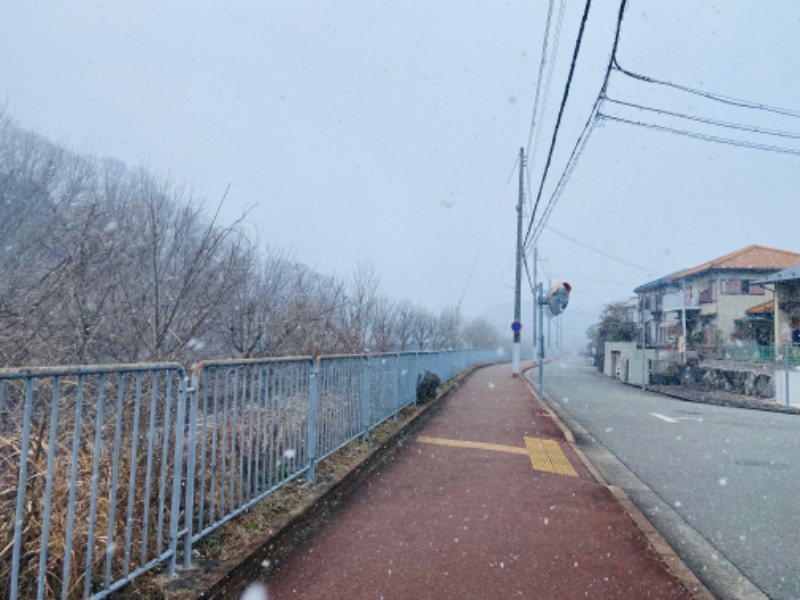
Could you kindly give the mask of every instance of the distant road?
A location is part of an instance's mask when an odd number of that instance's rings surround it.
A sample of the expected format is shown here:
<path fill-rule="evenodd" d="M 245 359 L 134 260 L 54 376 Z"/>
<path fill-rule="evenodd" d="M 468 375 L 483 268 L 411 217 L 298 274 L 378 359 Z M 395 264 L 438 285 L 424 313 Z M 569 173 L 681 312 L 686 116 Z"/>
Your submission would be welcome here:
<path fill-rule="evenodd" d="M 683 402 L 634 388 L 605 377 L 582 358 L 570 357 L 546 364 L 544 388 L 555 409 L 575 429 L 577 441 L 610 484 L 622 487 L 697 575 L 717 596 L 750 598 L 758 592 L 741 577 L 741 573 L 770 598 L 800 598 L 800 416 Z M 528 373 L 535 382 L 536 372 Z"/>

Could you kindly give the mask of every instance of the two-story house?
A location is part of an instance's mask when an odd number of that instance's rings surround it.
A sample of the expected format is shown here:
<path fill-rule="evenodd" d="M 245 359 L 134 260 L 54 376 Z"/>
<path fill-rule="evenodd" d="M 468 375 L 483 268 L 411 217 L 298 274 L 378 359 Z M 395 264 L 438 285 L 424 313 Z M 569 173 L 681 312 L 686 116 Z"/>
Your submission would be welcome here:
<path fill-rule="evenodd" d="M 758 339 L 749 324 L 747 310 L 772 300 L 772 291 L 755 282 L 773 273 L 800 262 L 800 253 L 791 252 L 757 245 L 751 245 L 734 252 L 690 268 L 679 271 L 643 285 L 634 290 L 639 297 L 647 324 L 647 343 L 670 345 L 676 344 L 678 337 L 685 331 L 688 346 L 725 346 L 739 339 Z"/>

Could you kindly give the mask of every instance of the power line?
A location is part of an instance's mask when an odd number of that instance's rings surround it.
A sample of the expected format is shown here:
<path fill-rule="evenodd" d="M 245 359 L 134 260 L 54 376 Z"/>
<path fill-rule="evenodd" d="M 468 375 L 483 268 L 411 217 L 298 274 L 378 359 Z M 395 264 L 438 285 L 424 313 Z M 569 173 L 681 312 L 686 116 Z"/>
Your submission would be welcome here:
<path fill-rule="evenodd" d="M 759 127 L 724 121 L 680 113 L 658 108 L 645 106 L 634 103 L 618 100 L 606 97 L 604 100 L 610 103 L 629 107 L 641 110 L 679 118 L 697 122 L 755 133 L 795 139 L 800 139 L 800 133 L 796 133 L 779 130 L 768 129 Z"/>
<path fill-rule="evenodd" d="M 600 106 L 596 103 L 573 149 L 566 166 L 553 192 L 541 218 L 526 243 L 526 249 L 534 245 L 554 208 L 566 184 L 570 178 L 585 147 L 597 121 L 596 118 Z"/>
<path fill-rule="evenodd" d="M 800 117 L 800 112 L 793 110 L 723 95 L 674 83 L 666 80 L 661 80 L 627 70 L 622 67 L 615 58 L 613 68 L 623 74 L 631 78 L 648 83 L 669 87 L 708 99 L 735 106 L 760 110 L 793 117 Z"/>
<path fill-rule="evenodd" d="M 556 123 L 551 140 L 549 151 L 533 210 L 529 226 L 525 236 L 526 241 L 533 224 L 538 206 L 542 195 L 543 189 L 550 167 L 564 111 L 571 87 L 578 56 L 579 54 L 585 28 L 591 6 L 591 0 L 586 0 L 585 6 L 579 30 L 574 49 L 569 72 L 561 102 Z"/>
<path fill-rule="evenodd" d="M 605 257 L 619 263 L 642 271 L 649 274 L 657 272 L 656 270 L 633 263 L 610 254 L 604 251 L 589 245 L 574 238 L 562 232 L 557 230 L 551 226 L 548 226 L 547 229 L 559 236 L 597 254 Z"/>
<path fill-rule="evenodd" d="M 537 80 L 536 90 L 533 107 L 526 154 L 530 154 L 530 149 L 536 121 L 542 84 L 542 76 L 547 60 L 547 49 L 554 4 L 554 0 L 549 0 L 548 9 L 546 20 L 544 36 Z"/>
<path fill-rule="evenodd" d="M 544 215 L 537 229 L 540 231 L 547 215 L 554 207 L 563 185 L 568 179 L 583 149 L 594 126 L 596 116 L 606 92 L 612 68 L 615 61 L 627 0 L 621 0 L 616 25 L 614 40 L 604 76 L 601 88 L 594 102 L 593 107 L 581 133 L 576 141 L 565 168 L 551 197 Z M 524 240 L 525 247 L 529 248 L 537 237 L 536 232 L 531 237 L 531 231 L 535 222 L 536 210 L 539 204 L 554 148 L 558 128 L 571 81 L 583 31 L 588 14 L 590 2 L 587 1 L 586 7 L 578 38 L 565 93 L 550 148 L 548 159 L 539 189 L 534 207 Z"/>
<path fill-rule="evenodd" d="M 550 95 L 550 90 L 559 47 L 564 15 L 565 13 L 566 0 L 561 0 L 559 7 L 559 11 L 554 33 L 552 56 L 547 71 L 543 92 L 542 105 L 539 114 L 545 115 Z M 527 152 L 529 156 L 528 164 L 535 164 L 535 158 L 538 151 L 541 135 L 543 128 L 540 126 L 535 129 L 536 133 L 532 148 L 531 149 L 530 136 L 529 137 Z"/>
<path fill-rule="evenodd" d="M 640 122 L 613 116 L 603 113 L 598 113 L 598 118 L 606 120 L 618 122 L 654 130 L 693 138 L 705 141 L 730 145 L 773 152 L 796 155 L 800 155 L 800 149 L 795 149 L 777 146 L 756 143 L 743 140 L 738 140 L 672 128 L 649 123 Z"/>
<path fill-rule="evenodd" d="M 485 235 L 483 239 L 471 269 L 464 287 L 457 303 L 457 310 L 460 309 L 462 302 L 475 271 L 479 260 L 482 254 L 492 228 L 508 191 L 510 183 L 519 164 L 519 157 L 517 157 L 512 168 L 503 191 L 498 201 L 493 215 L 490 221 Z"/>

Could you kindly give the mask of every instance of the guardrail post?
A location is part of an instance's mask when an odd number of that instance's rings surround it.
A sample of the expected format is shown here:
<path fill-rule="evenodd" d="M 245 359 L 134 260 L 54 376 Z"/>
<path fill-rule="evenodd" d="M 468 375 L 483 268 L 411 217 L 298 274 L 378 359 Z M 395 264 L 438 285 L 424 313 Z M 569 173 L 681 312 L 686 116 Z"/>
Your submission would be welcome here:
<path fill-rule="evenodd" d="M 396 372 L 393 399 L 394 421 L 397 421 L 401 403 L 400 384 L 401 386 L 401 366 L 400 355 L 399 353 L 395 355 Z"/>
<path fill-rule="evenodd" d="M 179 370 L 180 381 L 175 423 L 175 445 L 173 471 L 172 496 L 170 514 L 169 546 L 170 556 L 167 569 L 168 576 L 173 577 L 176 569 L 180 506 L 181 500 L 181 482 L 183 471 L 183 454 L 185 437 L 187 378 L 186 373 Z M 166 428 L 170 425 L 165 423 Z"/>
<path fill-rule="evenodd" d="M 185 532 L 183 546 L 183 568 L 187 569 L 191 567 L 194 507 L 194 488 L 196 473 L 196 445 L 197 431 L 199 383 L 200 379 L 196 372 L 192 372 L 191 386 L 187 391 L 191 396 L 190 405 L 189 428 L 187 467 L 187 475 L 184 518 L 185 522 Z"/>
<path fill-rule="evenodd" d="M 307 452 L 308 462 L 307 481 L 313 482 L 315 478 L 315 469 L 317 442 L 317 416 L 319 404 L 319 363 L 316 358 L 312 364 L 311 370 L 309 376 L 309 411 L 307 441 Z"/>
<path fill-rule="evenodd" d="M 362 415 L 363 441 L 367 442 L 369 439 L 369 434 L 371 423 L 371 382 L 372 378 L 371 365 L 371 361 L 368 356 L 364 358 L 362 373 Z"/>

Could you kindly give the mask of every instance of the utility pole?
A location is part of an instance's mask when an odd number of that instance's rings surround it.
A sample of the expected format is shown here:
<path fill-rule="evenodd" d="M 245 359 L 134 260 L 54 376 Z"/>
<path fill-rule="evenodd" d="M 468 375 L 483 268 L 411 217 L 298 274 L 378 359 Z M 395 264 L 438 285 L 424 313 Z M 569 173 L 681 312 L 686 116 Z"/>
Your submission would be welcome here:
<path fill-rule="evenodd" d="M 521 339 L 520 325 L 521 313 L 521 280 L 523 255 L 522 240 L 523 215 L 522 211 L 524 192 L 524 148 L 520 148 L 519 165 L 519 195 L 517 207 L 517 235 L 516 268 L 514 309 L 513 344 L 512 373 L 514 377 L 519 377 L 520 373 Z"/>
<path fill-rule="evenodd" d="M 538 264 L 538 248 L 534 246 L 533 253 L 533 281 L 534 295 L 532 327 L 533 335 L 533 345 L 534 353 L 533 352 L 534 359 L 537 355 L 536 350 L 538 347 L 538 322 L 537 318 L 538 302 L 537 290 L 538 276 L 537 272 Z"/>

